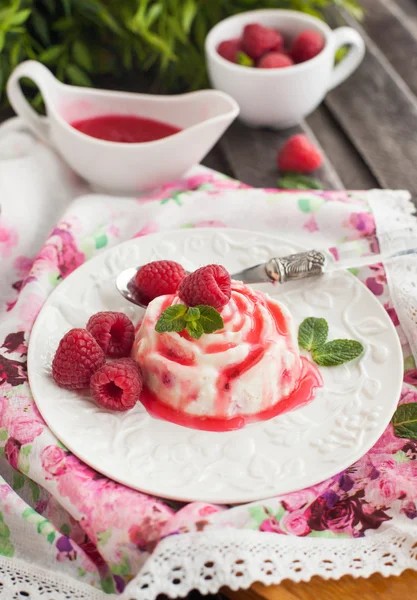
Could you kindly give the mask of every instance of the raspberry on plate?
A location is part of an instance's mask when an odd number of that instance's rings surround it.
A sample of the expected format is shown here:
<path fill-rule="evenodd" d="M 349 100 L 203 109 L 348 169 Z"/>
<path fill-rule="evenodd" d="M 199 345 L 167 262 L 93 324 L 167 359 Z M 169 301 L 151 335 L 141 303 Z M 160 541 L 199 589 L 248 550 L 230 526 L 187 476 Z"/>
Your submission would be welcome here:
<path fill-rule="evenodd" d="M 59 386 L 69 389 L 81 389 L 88 386 L 90 379 L 94 372 L 102 366 L 105 361 L 105 356 L 103 351 L 90 333 L 84 329 L 75 328 L 66 333 L 60 342 L 52 363 L 52 372 L 53 378 Z"/>
<path fill-rule="evenodd" d="M 129 356 L 134 340 L 134 326 L 131 320 L 123 313 L 107 311 L 97 313 L 90 318 L 86 326 L 87 331 L 91 334 L 108 357 L 117 358 Z"/>
<path fill-rule="evenodd" d="M 324 40 L 321 34 L 313 30 L 305 30 L 296 36 L 292 44 L 291 51 L 291 55 L 295 63 L 299 63 L 304 62 L 313 58 L 320 53 L 324 46 Z"/>
<path fill-rule="evenodd" d="M 231 297 L 231 279 L 229 274 L 225 268 L 220 265 L 214 264 L 202 267 L 187 276 L 181 283 L 178 290 L 180 298 L 190 307 L 200 305 L 208 305 L 218 310 L 227 304 Z"/>
<path fill-rule="evenodd" d="M 275 52 L 270 52 L 263 55 L 258 62 L 257 65 L 258 68 L 281 68 L 291 66 L 294 64 L 293 60 L 287 55 L 283 53 Z"/>
<path fill-rule="evenodd" d="M 220 56 L 230 62 L 237 63 L 237 57 L 238 53 L 241 48 L 241 40 L 239 38 L 222 41 L 217 47 L 217 51 Z"/>
<path fill-rule="evenodd" d="M 90 381 L 90 389 L 93 399 L 98 405 L 110 410 L 122 412 L 133 408 L 138 400 L 142 389 L 142 377 L 138 365 L 133 359 L 127 358 L 123 358 L 105 364 L 95 372 Z"/>
<path fill-rule="evenodd" d="M 275 51 L 279 52 L 283 46 L 283 37 L 275 30 L 256 23 L 252 23 L 245 26 L 242 39 L 242 48 L 251 58 L 256 59 L 260 58 L 265 53 L 269 51 Z"/>
<path fill-rule="evenodd" d="M 137 272 L 135 278 L 137 289 L 144 303 L 147 303 L 159 296 L 169 294 L 174 294 L 178 289 L 181 282 L 186 276 L 186 272 L 181 265 L 173 261 L 163 260 L 149 263 L 141 267 Z"/>
<path fill-rule="evenodd" d="M 319 151 L 308 138 L 305 134 L 296 134 L 287 140 L 278 152 L 277 161 L 278 168 L 282 171 L 290 171 L 300 173 L 306 173 L 314 171 L 321 166 L 323 159 Z"/>

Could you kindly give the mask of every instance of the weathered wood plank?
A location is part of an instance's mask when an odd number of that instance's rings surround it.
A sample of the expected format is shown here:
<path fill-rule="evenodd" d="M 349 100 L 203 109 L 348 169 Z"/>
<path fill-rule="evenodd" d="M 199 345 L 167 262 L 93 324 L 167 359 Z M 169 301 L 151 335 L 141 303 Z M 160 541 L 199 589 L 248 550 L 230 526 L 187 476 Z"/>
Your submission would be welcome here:
<path fill-rule="evenodd" d="M 298 127 L 282 131 L 275 131 L 267 129 L 256 129 L 248 127 L 239 121 L 235 121 L 220 141 L 220 145 L 225 155 L 235 177 L 247 184 L 256 187 L 276 187 L 279 175 L 276 164 L 277 150 L 291 134 L 302 132 L 307 133 L 312 140 L 318 143 L 308 124 L 304 124 L 302 129 Z M 327 189 L 341 189 L 343 185 L 335 170 L 326 157 L 324 167 L 317 172 L 317 176 Z"/>
<path fill-rule="evenodd" d="M 327 156 L 331 157 L 332 163 L 346 189 L 371 189 L 380 186 L 378 182 L 362 159 L 360 155 L 334 119 L 323 103 L 314 113 L 307 118 L 307 122 L 315 134 Z"/>
<path fill-rule="evenodd" d="M 417 180 L 415 176 L 415 166 L 417 162 L 417 101 L 414 95 L 366 32 L 349 15 L 343 14 L 345 23 L 356 28 L 365 39 L 367 46 L 367 54 L 362 64 L 352 76 L 337 88 L 328 94 L 326 104 L 351 141 L 382 186 L 388 188 L 407 188 L 417 197 Z"/>
<path fill-rule="evenodd" d="M 408 24 L 413 26 L 417 31 L 417 4 L 415 0 L 386 0 L 392 5 L 393 9 L 396 9 L 401 12 L 405 19 L 407 20 Z"/>
<path fill-rule="evenodd" d="M 317 576 L 313 577 L 309 582 L 295 583 L 285 579 L 281 585 L 267 587 L 259 583 L 254 584 L 249 590 L 241 590 L 236 592 L 226 589 L 222 592 L 231 600 L 355 600 L 359 597 L 363 600 L 398 600 L 402 598 L 408 600 L 416 597 L 417 591 L 417 575 L 414 571 L 408 570 L 401 575 L 386 578 L 379 574 L 375 574 L 366 579 L 362 578 L 357 579 L 350 576 L 345 576 L 338 580 L 330 580 L 326 581 Z"/>
<path fill-rule="evenodd" d="M 393 2 L 385 0 L 360 0 L 367 11 L 366 19 L 364 25 L 367 33 L 372 39 L 397 72 L 412 91 L 417 97 L 417 28 Z"/>
<path fill-rule="evenodd" d="M 217 143 L 215 147 L 211 150 L 203 160 L 202 163 L 205 166 L 225 174 L 231 177 L 235 176 L 225 156 L 219 143 Z"/>

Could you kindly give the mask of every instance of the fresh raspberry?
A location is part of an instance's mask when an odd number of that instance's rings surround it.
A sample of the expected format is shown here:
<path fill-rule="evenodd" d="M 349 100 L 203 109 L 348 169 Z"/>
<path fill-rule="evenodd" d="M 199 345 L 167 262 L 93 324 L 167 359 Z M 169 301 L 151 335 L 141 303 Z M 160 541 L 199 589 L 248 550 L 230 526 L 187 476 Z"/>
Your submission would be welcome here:
<path fill-rule="evenodd" d="M 222 41 L 217 47 L 217 51 L 219 55 L 230 62 L 237 63 L 237 55 L 241 48 L 241 40 L 239 38 Z"/>
<path fill-rule="evenodd" d="M 320 53 L 324 46 L 324 40 L 321 34 L 313 30 L 306 30 L 297 35 L 292 44 L 291 51 L 291 55 L 295 63 L 299 63 L 304 62 L 313 58 Z"/>
<path fill-rule="evenodd" d="M 323 158 L 317 148 L 310 141 L 305 134 L 296 134 L 288 139 L 281 148 L 278 153 L 277 161 L 278 167 L 282 171 L 290 171 L 300 173 L 307 173 L 313 171 L 321 166 Z"/>
<path fill-rule="evenodd" d="M 123 313 L 107 311 L 109 312 L 99 312 L 92 316 L 87 323 L 86 327 L 87 331 L 91 334 L 108 357 L 117 358 L 129 356 L 134 340 L 134 326 L 130 319 Z"/>
<path fill-rule="evenodd" d="M 141 267 L 137 272 L 135 280 L 138 291 L 145 304 L 159 296 L 169 294 L 174 294 L 178 289 L 179 284 L 186 276 L 186 272 L 181 265 L 173 261 L 162 260 L 149 263 Z"/>
<path fill-rule="evenodd" d="M 105 364 L 95 372 L 90 381 L 90 389 L 93 399 L 98 405 L 108 409 L 121 412 L 126 411 L 134 407 L 139 398 L 142 388 L 142 377 L 138 366 L 134 360 L 130 358 L 122 358 Z"/>
<path fill-rule="evenodd" d="M 231 279 L 229 274 L 224 267 L 220 265 L 214 264 L 202 267 L 187 276 L 181 283 L 178 290 L 180 298 L 189 306 L 194 306 L 202 304 L 211 306 L 218 310 L 227 304 L 231 297 Z"/>
<path fill-rule="evenodd" d="M 105 361 L 105 356 L 103 351 L 90 333 L 84 329 L 72 329 L 64 335 L 60 342 L 52 363 L 52 374 L 55 381 L 59 386 L 69 389 L 80 389 L 88 386 L 90 379 L 94 372 L 102 366 Z"/>
<path fill-rule="evenodd" d="M 283 53 L 275 52 L 269 52 L 261 57 L 257 65 L 258 68 L 281 68 L 290 66 L 294 64 L 293 60 L 287 55 Z"/>
<path fill-rule="evenodd" d="M 274 51 L 279 52 L 283 46 L 283 38 L 279 33 L 273 29 L 265 27 L 259 24 L 254 23 L 245 26 L 242 39 L 242 48 L 251 58 L 256 59 L 260 58 L 265 53 L 269 51 Z"/>

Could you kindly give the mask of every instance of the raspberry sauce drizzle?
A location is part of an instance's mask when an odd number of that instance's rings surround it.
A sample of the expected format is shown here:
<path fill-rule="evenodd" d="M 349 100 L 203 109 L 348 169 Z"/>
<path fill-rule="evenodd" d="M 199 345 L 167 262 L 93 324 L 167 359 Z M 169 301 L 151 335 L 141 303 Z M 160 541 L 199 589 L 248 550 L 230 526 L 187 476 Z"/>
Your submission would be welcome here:
<path fill-rule="evenodd" d="M 159 401 L 153 393 L 145 386 L 142 391 L 140 401 L 152 417 L 171 422 L 184 427 L 205 431 L 224 432 L 240 429 L 251 423 L 268 420 L 282 414 L 302 407 L 309 403 L 314 397 L 316 389 L 322 386 L 322 381 L 318 370 L 305 358 L 301 356 L 302 366 L 302 374 L 298 385 L 290 395 L 282 399 L 274 406 L 266 410 L 250 415 L 243 415 L 228 419 L 194 416 L 175 410 Z"/>

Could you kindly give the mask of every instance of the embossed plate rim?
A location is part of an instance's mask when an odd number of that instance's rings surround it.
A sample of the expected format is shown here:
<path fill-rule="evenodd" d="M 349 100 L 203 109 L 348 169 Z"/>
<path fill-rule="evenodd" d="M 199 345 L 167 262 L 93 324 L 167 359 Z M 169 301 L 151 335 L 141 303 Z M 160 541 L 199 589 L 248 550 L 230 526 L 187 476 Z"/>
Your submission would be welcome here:
<path fill-rule="evenodd" d="M 313 478 L 309 473 L 291 479 L 285 472 L 285 463 L 277 464 L 274 460 L 270 463 L 275 470 L 272 483 L 268 480 L 269 488 L 262 487 L 263 483 L 259 482 L 258 488 L 266 491 L 235 491 L 230 490 L 224 491 L 216 491 L 210 483 L 202 481 L 197 491 L 187 492 L 187 486 L 174 489 L 172 485 L 165 485 L 159 481 L 137 482 L 137 476 L 118 475 L 118 470 L 110 461 L 98 461 L 90 456 L 87 449 L 74 440 L 73 432 L 70 425 L 64 419 L 65 423 L 57 423 L 47 402 L 52 402 L 56 405 L 53 399 L 47 400 L 45 393 L 51 385 L 46 376 L 39 374 L 39 365 L 36 360 L 41 350 L 37 340 L 42 340 L 42 323 L 48 310 L 55 305 L 60 305 L 60 299 L 68 286 L 77 287 L 76 280 L 81 280 L 86 275 L 90 277 L 93 271 L 98 272 L 105 267 L 106 261 L 112 254 L 116 256 L 126 249 L 142 247 L 149 254 L 159 241 L 168 242 L 173 239 L 179 241 L 197 235 L 203 239 L 203 243 L 208 243 L 217 236 L 240 240 L 242 245 L 247 236 L 259 238 L 259 244 L 268 244 L 276 247 L 285 245 L 297 250 L 305 250 L 298 242 L 293 242 L 286 238 L 265 233 L 239 229 L 201 228 L 183 230 L 181 229 L 158 233 L 127 241 L 105 251 L 83 265 L 63 281 L 53 293 L 49 296 L 36 321 L 31 334 L 28 353 L 28 370 L 33 396 L 43 417 L 54 434 L 64 443 L 66 447 L 87 464 L 108 477 L 128 486 L 150 494 L 183 501 L 206 501 L 221 504 L 230 504 L 248 502 L 275 495 L 287 493 L 309 486 L 314 485 L 340 472 L 358 459 L 369 450 L 383 432 L 395 408 L 400 393 L 402 381 L 402 369 L 401 346 L 394 327 L 386 312 L 375 297 L 358 279 L 348 272 L 338 274 L 356 290 L 360 290 L 358 294 L 372 304 L 383 321 L 384 328 L 389 334 L 392 345 L 391 349 L 397 358 L 397 377 L 393 399 L 385 401 L 383 414 L 379 417 L 377 429 L 370 430 L 361 446 L 360 450 L 349 454 L 347 458 L 334 464 L 315 464 L 315 474 Z M 263 431 L 262 437 L 264 445 L 268 442 L 270 447 L 273 442 L 269 440 L 266 431 L 268 423 L 273 427 L 272 421 L 253 425 L 241 431 L 245 432 L 243 442 L 249 444 L 251 452 L 257 430 Z M 242 462 L 237 457 L 235 446 L 240 441 L 235 437 L 235 442 L 231 443 L 225 439 L 220 460 L 226 460 L 235 461 L 236 467 Z M 191 431 L 172 424 L 163 424 L 163 427 L 168 426 L 170 436 L 173 431 L 176 437 L 175 443 L 171 443 L 171 448 L 178 449 L 178 439 L 182 440 L 185 432 Z M 106 418 L 106 411 L 100 411 L 80 398 L 80 402 L 91 412 L 95 414 L 96 419 Z M 303 419 L 304 409 L 282 416 L 288 417 L 285 423 L 293 419 Z M 208 432 L 193 432 L 193 436 L 201 437 L 201 435 L 223 436 L 227 434 L 212 434 Z M 253 459 L 245 466 L 248 470 L 259 454 L 259 449 L 255 447 Z M 303 282 L 304 293 L 308 286 L 317 286 L 317 279 L 308 283 Z M 156 420 L 142 415 L 145 422 L 150 420 L 151 427 L 155 427 Z M 282 291 L 286 296 L 292 292 L 283 287 L 274 289 Z M 56 398 L 56 387 L 49 388 L 50 395 Z M 330 279 L 321 279 L 320 287 L 326 286 Z M 295 288 L 296 295 L 301 288 L 299 284 Z M 220 259 L 215 257 L 207 260 L 215 261 Z M 352 427 L 358 427 L 358 423 L 353 423 Z M 285 427 L 280 426 L 281 433 Z M 376 395 L 381 392 L 377 388 Z M 199 448 L 200 454 L 205 452 Z M 369 380 L 374 384 L 378 381 Z M 220 262 L 227 262 L 228 258 Z M 280 453 L 278 446 L 276 453 Z M 296 465 L 296 458 L 292 464 Z"/>

